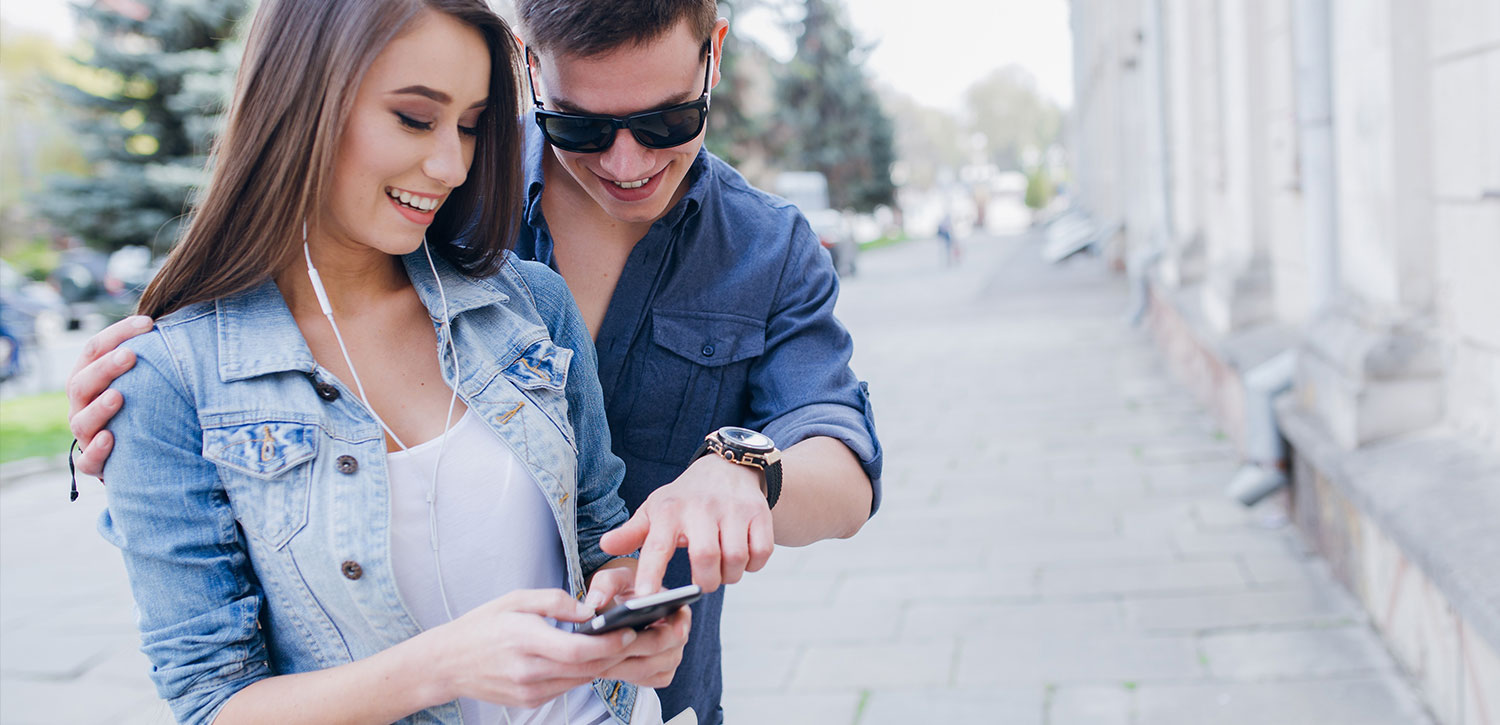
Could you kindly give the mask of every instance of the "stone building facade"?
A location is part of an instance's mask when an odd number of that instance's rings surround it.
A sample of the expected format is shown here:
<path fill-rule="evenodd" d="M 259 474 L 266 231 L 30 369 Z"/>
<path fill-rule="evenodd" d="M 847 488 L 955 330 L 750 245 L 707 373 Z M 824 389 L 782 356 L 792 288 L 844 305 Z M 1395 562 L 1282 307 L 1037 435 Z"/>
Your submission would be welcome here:
<path fill-rule="evenodd" d="M 1183 381 L 1211 406 L 1233 438 L 1248 439 L 1245 374 L 1287 350 L 1295 353 L 1289 390 L 1275 400 L 1275 419 L 1290 448 L 1291 503 L 1296 522 L 1358 597 L 1442 723 L 1500 723 L 1500 242 L 1500 3 L 1495 0 L 1072 0 L 1076 99 L 1070 130 L 1074 200 L 1102 229 L 1121 224 L 1109 251 L 1143 281 L 1149 326 Z"/>

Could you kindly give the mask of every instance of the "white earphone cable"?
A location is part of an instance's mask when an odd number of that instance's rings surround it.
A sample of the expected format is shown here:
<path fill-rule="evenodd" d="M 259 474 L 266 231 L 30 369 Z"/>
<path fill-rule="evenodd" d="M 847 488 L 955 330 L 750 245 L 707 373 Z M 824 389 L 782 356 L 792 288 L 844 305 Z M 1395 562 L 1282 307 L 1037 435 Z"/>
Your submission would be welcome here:
<path fill-rule="evenodd" d="M 453 370 L 452 393 L 445 418 L 445 422 L 426 497 L 428 506 L 430 539 L 440 598 L 449 621 L 455 620 L 449 601 L 442 571 L 436 506 L 437 494 L 436 488 L 439 469 L 453 423 L 452 416 L 458 399 L 459 365 L 456 343 L 453 337 L 449 307 L 444 288 L 424 235 L 423 250 L 438 289 L 443 309 L 441 331 L 447 335 Z M 327 317 L 342 355 L 354 381 L 361 400 L 366 408 L 402 451 L 410 450 L 372 407 L 368 399 L 359 376 L 336 323 L 326 290 L 312 261 L 307 240 L 307 224 L 303 222 L 304 254 L 311 283 L 323 314 Z M 571 725 L 571 714 L 568 709 L 567 691 L 561 695 L 565 724 Z M 508 707 L 502 706 L 502 712 L 507 723 L 513 722 Z"/>

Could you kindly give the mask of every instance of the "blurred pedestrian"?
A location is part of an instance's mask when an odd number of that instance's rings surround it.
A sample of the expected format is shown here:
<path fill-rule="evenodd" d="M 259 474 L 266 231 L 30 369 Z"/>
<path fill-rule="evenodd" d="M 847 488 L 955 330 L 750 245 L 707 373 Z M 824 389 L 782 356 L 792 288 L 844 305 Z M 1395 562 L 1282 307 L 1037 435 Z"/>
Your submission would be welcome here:
<path fill-rule="evenodd" d="M 961 253 L 955 236 L 951 214 L 945 213 L 938 225 L 937 234 L 942 246 L 943 262 L 945 266 L 954 266 L 959 263 Z"/>

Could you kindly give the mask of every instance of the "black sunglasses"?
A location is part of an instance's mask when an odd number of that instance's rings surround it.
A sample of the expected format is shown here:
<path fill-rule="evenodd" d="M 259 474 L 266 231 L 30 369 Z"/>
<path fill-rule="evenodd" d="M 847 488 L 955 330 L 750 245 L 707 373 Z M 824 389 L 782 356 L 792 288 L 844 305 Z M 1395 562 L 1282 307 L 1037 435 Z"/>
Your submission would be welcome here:
<path fill-rule="evenodd" d="M 638 143 L 647 148 L 664 149 L 682 145 L 697 137 L 705 126 L 710 104 L 710 81 L 713 64 L 712 49 L 709 45 L 703 92 L 696 100 L 656 110 L 642 112 L 623 117 L 588 114 L 579 114 L 545 110 L 527 73 L 529 84 L 535 107 L 535 120 L 546 140 L 554 146 L 569 152 L 590 153 L 602 152 L 610 148 L 619 129 L 629 129 Z M 532 51 L 526 50 L 529 59 Z"/>

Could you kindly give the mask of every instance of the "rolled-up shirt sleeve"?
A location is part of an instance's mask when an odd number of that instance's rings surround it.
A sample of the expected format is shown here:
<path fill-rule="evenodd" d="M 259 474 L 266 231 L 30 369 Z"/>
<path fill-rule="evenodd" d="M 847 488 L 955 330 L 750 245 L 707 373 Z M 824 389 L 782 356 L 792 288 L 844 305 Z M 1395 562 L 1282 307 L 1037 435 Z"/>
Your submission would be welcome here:
<path fill-rule="evenodd" d="M 853 339 L 834 314 L 839 282 L 831 261 L 805 220 L 799 215 L 793 227 L 789 248 L 777 285 L 772 310 L 767 322 L 765 350 L 749 371 L 751 427 L 763 431 L 783 449 L 817 435 L 841 440 L 856 456 L 872 485 L 871 516 L 878 509 L 881 499 L 882 450 L 878 441 L 867 384 L 857 379 L 849 365 L 853 350 Z"/>
<path fill-rule="evenodd" d="M 97 525 L 102 536 L 121 550 L 135 600 L 143 652 L 153 665 L 151 676 L 160 696 L 167 701 L 179 723 L 211 723 L 231 696 L 254 681 L 270 676 L 266 647 L 258 625 L 262 596 L 251 569 L 246 547 L 214 465 L 202 457 L 202 435 L 194 408 L 172 374 L 160 338 L 154 333 L 130 342 L 138 351 L 138 363 L 112 386 L 124 394 L 125 404 L 109 425 L 117 443 L 104 471 L 108 505 Z"/>

